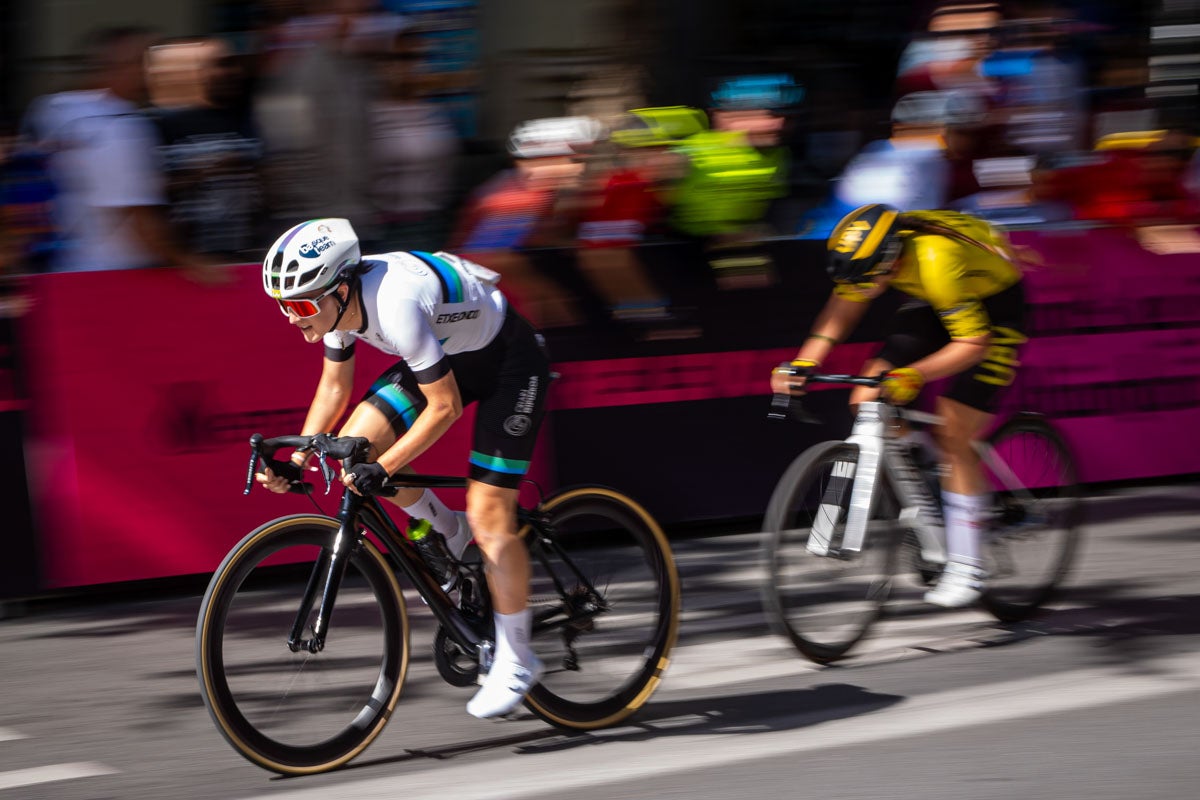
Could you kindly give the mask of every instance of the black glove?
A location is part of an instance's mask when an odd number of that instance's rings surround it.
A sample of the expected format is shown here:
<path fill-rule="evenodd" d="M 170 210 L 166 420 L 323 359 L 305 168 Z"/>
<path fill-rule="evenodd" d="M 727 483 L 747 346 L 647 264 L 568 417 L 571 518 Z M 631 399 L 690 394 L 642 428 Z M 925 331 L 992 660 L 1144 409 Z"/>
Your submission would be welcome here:
<path fill-rule="evenodd" d="M 350 473 L 353 477 L 353 486 L 362 496 L 370 496 L 378 493 L 390 476 L 384 468 L 377 462 L 357 464 Z"/>

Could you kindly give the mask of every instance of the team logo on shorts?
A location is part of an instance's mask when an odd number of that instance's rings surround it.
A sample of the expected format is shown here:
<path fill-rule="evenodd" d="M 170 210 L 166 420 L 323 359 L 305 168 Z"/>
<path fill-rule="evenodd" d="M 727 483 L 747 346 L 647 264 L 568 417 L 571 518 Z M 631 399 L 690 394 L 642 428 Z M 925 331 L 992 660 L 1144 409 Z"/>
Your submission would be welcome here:
<path fill-rule="evenodd" d="M 520 437 L 528 433 L 532 425 L 531 418 L 524 414 L 514 414 L 506 418 L 503 424 L 504 431 L 511 436 Z"/>

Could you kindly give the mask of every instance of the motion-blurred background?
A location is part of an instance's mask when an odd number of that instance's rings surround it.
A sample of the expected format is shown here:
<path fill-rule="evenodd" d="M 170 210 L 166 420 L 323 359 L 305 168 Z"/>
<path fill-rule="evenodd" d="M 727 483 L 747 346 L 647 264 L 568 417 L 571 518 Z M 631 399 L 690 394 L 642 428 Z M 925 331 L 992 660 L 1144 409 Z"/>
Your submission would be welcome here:
<path fill-rule="evenodd" d="M 793 350 L 828 293 L 822 240 L 842 213 L 865 202 L 966 210 L 1004 226 L 1042 265 L 1031 274 L 1035 338 L 1009 404 L 1050 414 L 1072 440 L 1089 483 L 1200 472 L 1200 462 L 1176 431 L 1196 429 L 1200 392 L 1200 159 L 1200 1 L 954 2 L 754 0 L 276 0 L 272 2 L 0 0 L 0 264 L 5 354 L 0 410 L 11 558 L 1 594 L 207 571 L 248 527 L 283 510 L 280 502 L 237 497 L 239 461 L 250 433 L 285 434 L 299 427 L 320 365 L 261 295 L 256 262 L 286 227 L 315 216 L 349 217 L 370 252 L 449 249 L 497 269 L 516 305 L 545 331 L 561 378 L 539 468 L 545 485 L 605 481 L 636 496 L 668 523 L 757 516 L 782 468 L 806 443 L 836 435 L 847 422 L 841 397 L 814 398 L 828 429 L 778 430 L 764 423 L 768 370 Z M 890 308 L 881 302 L 838 358 L 848 371 L 862 362 Z M 422 469 L 461 472 L 463 447 L 452 437 Z M 364 382 L 379 370 L 365 357 Z"/>

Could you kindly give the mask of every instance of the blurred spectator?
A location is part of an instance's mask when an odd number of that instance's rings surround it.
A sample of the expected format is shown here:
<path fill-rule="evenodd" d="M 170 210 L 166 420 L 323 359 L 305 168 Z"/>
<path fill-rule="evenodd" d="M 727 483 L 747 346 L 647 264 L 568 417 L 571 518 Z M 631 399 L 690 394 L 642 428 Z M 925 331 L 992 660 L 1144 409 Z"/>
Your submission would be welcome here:
<path fill-rule="evenodd" d="M 723 80 L 711 95 L 709 114 L 713 133 L 695 135 L 684 142 L 681 148 L 692 164 L 681 186 L 676 221 L 686 221 L 692 233 L 710 236 L 710 262 L 719 285 L 726 288 L 764 285 L 772 281 L 772 263 L 764 241 L 778 232 L 771 225 L 772 208 L 788 195 L 789 149 L 783 145 L 784 130 L 790 115 L 803 97 L 803 89 L 787 74 L 743 75 Z"/>
<path fill-rule="evenodd" d="M 150 50 L 151 93 L 160 109 L 155 116 L 162 142 L 161 153 L 167 180 L 171 222 L 182 239 L 197 252 L 219 255 L 228 260 L 257 260 L 257 220 L 261 206 L 258 171 L 262 148 L 247 111 L 244 75 L 231 49 L 219 38 L 201 38 L 160 45 Z"/>
<path fill-rule="evenodd" d="M 534 246 L 559 245 L 568 242 L 573 231 L 557 210 L 564 197 L 577 191 L 583 168 L 580 152 L 589 149 L 601 135 L 600 125 L 589 117 L 557 117 L 527 121 L 517 126 L 508 139 L 508 151 L 513 160 L 510 168 L 501 171 L 475 190 L 459 214 L 449 248 L 501 273 L 510 288 L 509 293 L 523 314 L 540 328 L 576 325 L 584 320 L 573 296 L 560 283 L 543 274 L 523 251 Z"/>
<path fill-rule="evenodd" d="M 595 119 L 607 129 L 612 130 L 623 124 L 629 109 L 646 106 L 645 77 L 641 70 L 633 66 L 614 64 L 598 68 L 572 86 L 568 93 L 568 114 L 574 116 L 587 116 Z"/>
<path fill-rule="evenodd" d="M 32 105 L 22 125 L 23 145 L 47 154 L 48 172 L 54 184 L 54 219 L 65 245 L 55 251 L 51 268 L 60 271 L 88 271 L 161 265 L 203 268 L 207 262 L 180 247 L 171 232 L 165 211 L 165 183 L 157 157 L 158 138 L 153 124 L 138 109 L 146 94 L 144 59 L 152 38 L 146 29 L 128 27 L 100 30 L 87 39 L 85 88 L 39 97 Z"/>
<path fill-rule="evenodd" d="M 400 249 L 437 250 L 445 246 L 449 228 L 448 205 L 454 184 L 460 144 L 452 121 L 442 108 L 427 97 L 431 76 L 420 70 L 421 49 L 418 41 L 405 33 L 394 37 L 393 46 L 377 55 L 377 67 L 383 88 L 381 97 L 371 105 L 371 127 L 372 199 L 381 214 L 381 235 L 389 250 Z"/>
<path fill-rule="evenodd" d="M 997 82 L 1005 123 L 1005 140 L 1015 152 L 1038 155 L 1077 150 L 1086 147 L 1088 127 L 1086 74 L 1081 59 L 1067 46 L 1072 24 L 1066 13 L 1054 2 L 1018 4 L 1018 16 L 1006 25 L 1003 45 L 991 53 L 981 64 L 983 74 Z"/>
<path fill-rule="evenodd" d="M 927 30 L 914 37 L 901 54 L 897 71 L 896 94 L 902 96 L 916 92 L 963 89 L 985 95 L 991 92 L 991 84 L 979 71 L 979 63 L 993 49 L 995 32 L 1001 18 L 999 3 L 941 3 L 931 14 Z"/>
<path fill-rule="evenodd" d="M 17 209 L 16 198 L 8 198 L 9 187 L 6 180 L 0 187 L 0 211 L 5 212 L 0 219 L 0 319 L 21 316 L 28 306 L 18 274 L 22 269 L 20 245 L 17 234 L 22 222 L 14 217 Z M 8 176 L 12 164 L 11 160 L 16 150 L 17 139 L 15 125 L 6 119 L 0 117 L 0 175 Z"/>
<path fill-rule="evenodd" d="M 1195 143 L 1183 132 L 1163 130 L 1114 134 L 1100 139 L 1094 153 L 1084 156 L 1060 158 L 1058 168 L 1044 171 L 1038 186 L 1039 197 L 1068 204 L 1077 219 L 1132 225 L 1173 222 L 1195 223 L 1200 220 L 1200 198 L 1189 192 L 1186 184 L 1189 161 L 1195 152 Z"/>
<path fill-rule="evenodd" d="M 988 113 L 985 99 L 968 90 L 914 92 L 901 98 L 892 110 L 892 135 L 887 139 L 870 142 L 848 164 L 834 184 L 832 195 L 824 204 L 808 211 L 800 221 L 799 234 L 806 238 L 826 238 L 842 216 L 857 207 L 871 203 L 886 203 L 902 210 L 943 209 L 958 205 L 977 194 L 980 188 L 975 172 L 977 162 L 988 147 Z"/>
<path fill-rule="evenodd" d="M 1195 149 L 1190 158 L 1182 182 L 1184 188 L 1194 200 L 1200 201 L 1200 149 Z M 1193 137 L 1192 144 L 1194 148 L 1196 144 L 1196 137 Z"/>
<path fill-rule="evenodd" d="M 758 149 L 752 141 L 770 142 L 777 134 L 767 111 L 723 117 L 727 128 L 702 130 L 682 139 L 674 150 L 686 159 L 687 167 L 675 189 L 671 213 L 671 223 L 677 230 L 690 236 L 720 240 L 745 235 L 747 227 L 763 221 L 771 201 L 785 194 L 786 161 L 782 149 Z"/>
<path fill-rule="evenodd" d="M 910 94 L 900 99 L 892 111 L 892 135 L 886 140 L 869 143 L 846 167 L 835 188 L 835 197 L 849 210 L 868 203 L 885 203 L 902 210 L 945 208 L 951 194 L 951 169 L 943 136 L 948 118 L 955 113 L 953 105 L 958 98 L 947 92 L 928 91 Z M 972 108 L 964 108 L 961 113 L 968 118 L 977 112 Z"/>
<path fill-rule="evenodd" d="M 666 213 L 658 192 L 676 175 L 663 171 L 671 162 L 660 157 L 657 148 L 609 142 L 598 147 L 589 155 L 579 194 L 577 263 L 584 277 L 604 301 L 611 319 L 628 328 L 639 339 L 683 338 L 699 335 L 699 328 L 681 319 L 679 309 L 672 309 L 669 296 L 651 277 L 637 250 L 648 234 L 660 228 Z M 644 123 L 634 115 L 629 114 L 623 119 L 637 129 L 644 129 Z M 614 135 L 620 141 L 623 126 Z"/>
<path fill-rule="evenodd" d="M 274 48 L 255 103 L 255 120 L 266 147 L 265 182 L 273 227 L 294 224 L 295 220 L 323 216 L 352 218 L 368 249 L 379 239 L 370 198 L 372 168 L 370 133 L 371 108 L 376 95 L 369 55 L 390 43 L 403 19 L 370 13 L 371 0 L 317 0 L 306 12 L 274 26 Z"/>

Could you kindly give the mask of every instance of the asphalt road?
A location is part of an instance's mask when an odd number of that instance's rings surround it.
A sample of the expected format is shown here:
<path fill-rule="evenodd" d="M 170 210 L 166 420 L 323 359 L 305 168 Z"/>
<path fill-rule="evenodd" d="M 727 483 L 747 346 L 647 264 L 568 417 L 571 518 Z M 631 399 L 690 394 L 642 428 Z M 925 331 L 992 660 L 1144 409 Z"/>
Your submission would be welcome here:
<path fill-rule="evenodd" d="M 768 629 L 758 601 L 757 534 L 713 535 L 674 541 L 683 582 L 685 615 L 673 662 L 657 695 L 623 727 L 589 734 L 566 735 L 531 717 L 495 722 L 476 721 L 463 711 L 471 690 L 451 687 L 437 677 L 430 658 L 431 616 L 412 601 L 414 660 L 398 711 L 381 737 L 349 767 L 326 775 L 281 779 L 243 760 L 219 737 L 202 704 L 195 679 L 193 638 L 199 595 L 149 597 L 118 602 L 81 597 L 66 605 L 35 606 L 0 623 L 0 800 L 343 798 L 690 798 L 1003 798 L 1170 799 L 1195 797 L 1200 781 L 1200 485 L 1181 484 L 1123 490 L 1088 499 L 1085 546 L 1065 597 L 1036 622 L 999 626 L 981 610 L 941 611 L 908 602 L 917 590 L 910 588 L 851 660 L 823 669 L 805 661 Z"/>

